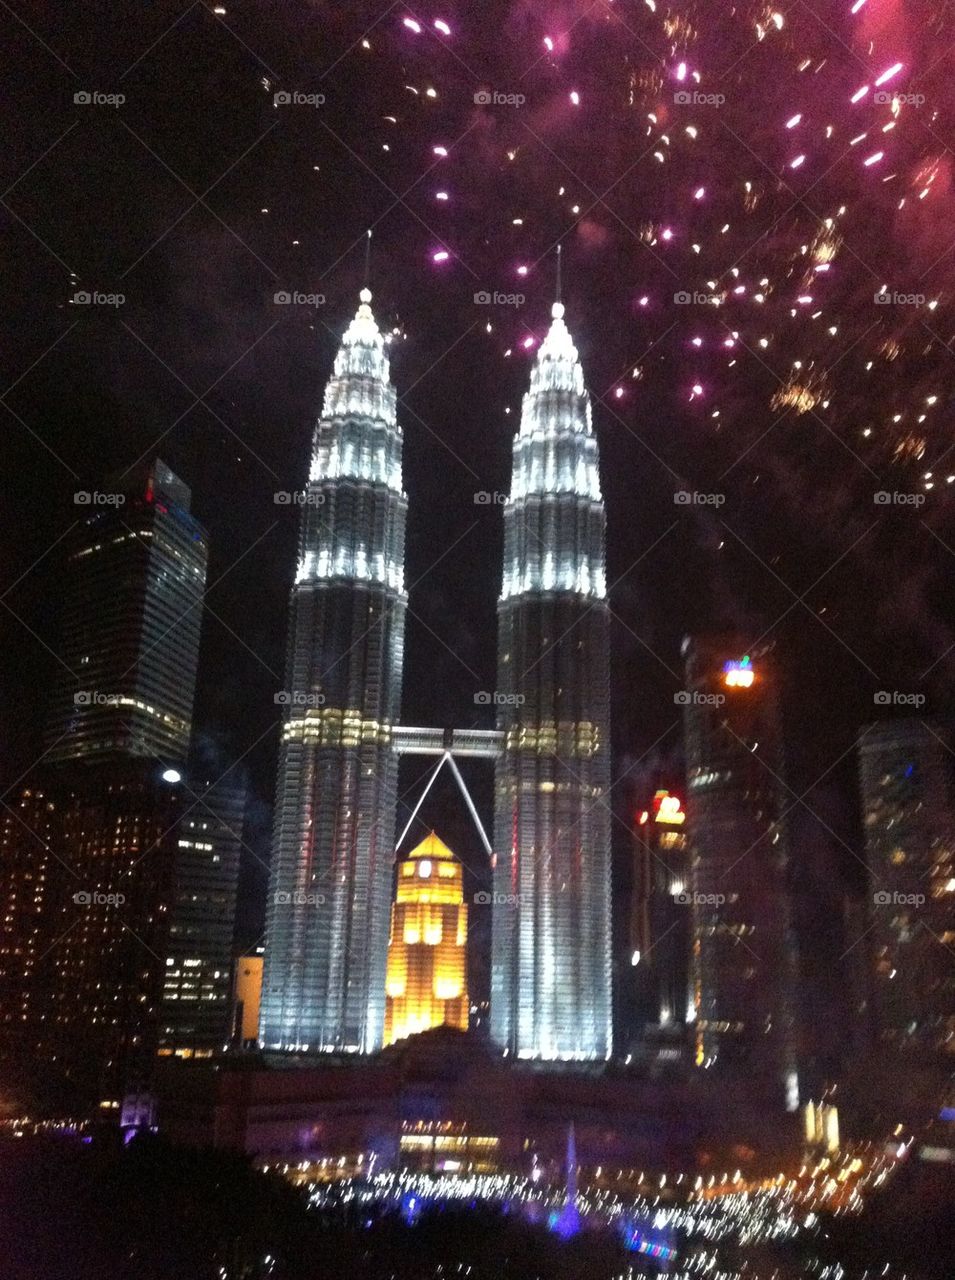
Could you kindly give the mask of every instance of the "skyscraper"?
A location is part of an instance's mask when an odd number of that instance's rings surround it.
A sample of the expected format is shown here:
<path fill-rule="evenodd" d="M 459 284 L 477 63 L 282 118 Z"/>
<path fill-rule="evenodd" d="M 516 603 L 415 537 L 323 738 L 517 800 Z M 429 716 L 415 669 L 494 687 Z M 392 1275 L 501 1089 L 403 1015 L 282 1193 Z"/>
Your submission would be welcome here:
<path fill-rule="evenodd" d="M 50 843 L 53 832 L 54 804 L 45 785 L 33 778 L 7 796 L 0 812 L 0 1057 L 28 1054 L 35 1049 L 34 1024 L 43 1002 L 37 978 L 38 967 L 46 952 L 51 891 L 57 867 Z"/>
<path fill-rule="evenodd" d="M 691 858 L 692 962 L 695 1014 L 695 1064 L 732 1070 L 751 1081 L 753 1088 L 793 1109 L 798 1105 L 794 1000 L 796 972 L 786 834 L 782 819 L 786 807 L 781 736 L 777 705 L 777 673 L 769 645 L 746 651 L 739 636 L 685 640 L 686 688 L 678 697 L 684 703 L 687 765 L 687 822 Z"/>
<path fill-rule="evenodd" d="M 648 806 L 638 814 L 634 832 L 634 867 L 630 925 L 630 962 L 635 984 L 636 1002 L 648 1021 L 664 1028 L 685 1023 L 690 988 L 689 984 L 690 922 L 685 814 L 679 797 L 666 790 L 657 790 Z"/>
<path fill-rule="evenodd" d="M 525 1059 L 604 1060 L 611 1050 L 609 623 L 604 560 L 605 517 L 598 472 L 598 450 L 581 366 L 559 302 L 553 305 L 551 327 L 537 354 L 514 445 L 511 492 L 504 510 L 504 571 L 498 611 L 498 728 L 506 735 L 495 778 L 495 906 L 492 934 L 491 1028 L 493 1037 L 504 1049 Z"/>
<path fill-rule="evenodd" d="M 166 940 L 176 892 L 178 820 L 184 806 L 180 772 L 168 766 L 183 762 L 189 745 L 207 558 L 206 533 L 189 511 L 190 490 L 158 459 L 133 468 L 100 491 L 76 495 L 83 517 L 72 534 L 63 581 L 65 605 L 61 664 L 47 727 L 49 747 L 43 763 L 19 788 L 6 811 L 4 856 L 0 864 L 0 901 L 8 903 L 0 945 L 0 1023 L 13 1014 L 19 1042 L 79 1101 L 95 1099 L 117 1105 L 125 1086 L 147 1079 L 155 1049 Z"/>
<path fill-rule="evenodd" d="M 463 899 L 463 868 L 453 853 L 433 832 L 398 863 L 396 892 L 388 954 L 386 985 L 386 1015 L 384 1041 L 386 1045 L 432 1027 L 447 1025 L 467 1030 L 469 1013 L 466 961 L 468 911 Z"/>
<path fill-rule="evenodd" d="M 153 757 L 171 764 L 184 761 L 189 745 L 208 552 L 205 532 L 190 512 L 190 489 L 162 462 L 156 459 L 114 479 L 105 492 L 76 494 L 83 517 L 74 531 L 64 578 L 64 608 L 60 666 L 48 723 L 48 761 L 94 760 L 117 755 Z"/>
<path fill-rule="evenodd" d="M 385 1008 L 385 981 L 395 829 L 397 766 L 391 731 L 399 716 L 405 618 L 404 543 L 407 502 L 402 490 L 401 440 L 385 342 L 372 315 L 367 288 L 338 352 L 314 438 L 308 485 L 304 491 L 299 562 L 292 594 L 286 690 L 278 696 L 286 705 L 281 745 L 267 925 L 260 1039 L 269 1048 L 369 1052 L 381 1047 Z"/>
<path fill-rule="evenodd" d="M 191 799 L 175 772 L 165 777 L 160 765 L 132 758 L 107 764 L 62 766 L 50 772 L 54 807 L 51 844 L 59 859 L 50 866 L 51 888 L 45 925 L 45 949 L 37 976 L 38 997 L 33 1004 L 37 1048 L 54 1072 L 74 1089 L 78 1100 L 94 1100 L 115 1110 L 125 1090 L 148 1082 L 156 1049 L 171 905 L 174 901 L 178 824 Z"/>
<path fill-rule="evenodd" d="M 235 915 L 245 803 L 245 788 L 221 782 L 200 790 L 190 801 L 176 828 L 175 870 L 169 916 L 158 1043 L 160 1056 L 205 1057 L 222 1050 L 230 1039 L 232 1014 L 232 974 Z"/>
<path fill-rule="evenodd" d="M 952 1053 L 955 1046 L 955 969 L 952 952 L 955 947 L 955 820 L 951 800 L 947 744 L 941 731 L 920 720 L 904 719 L 871 724 L 860 735 L 860 771 L 867 860 L 870 873 L 870 918 L 876 1034 L 881 1045 L 923 1057 L 936 1053 Z"/>

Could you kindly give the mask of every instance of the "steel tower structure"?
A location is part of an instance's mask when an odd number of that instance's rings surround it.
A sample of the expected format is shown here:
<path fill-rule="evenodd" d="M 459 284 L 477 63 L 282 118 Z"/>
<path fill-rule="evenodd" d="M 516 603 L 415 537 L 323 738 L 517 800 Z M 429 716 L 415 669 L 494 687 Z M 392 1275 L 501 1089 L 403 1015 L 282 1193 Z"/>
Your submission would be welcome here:
<path fill-rule="evenodd" d="M 382 1045 L 398 764 L 392 731 L 399 716 L 406 603 L 403 566 L 407 501 L 402 489 L 402 434 L 397 422 L 385 340 L 374 321 L 367 287 L 340 346 L 315 432 L 308 486 L 304 493 L 298 569 L 291 599 L 285 718 L 280 755 L 266 940 L 260 1042 L 267 1048 L 371 1053 Z"/>
<path fill-rule="evenodd" d="M 551 327 L 537 355 L 514 444 L 511 492 L 504 510 L 505 541 L 503 583 L 499 602 L 498 727 L 505 739 L 496 765 L 491 1010 L 492 1035 L 505 1050 L 525 1059 L 602 1060 L 611 1052 L 609 626 L 605 566 L 605 515 L 598 474 L 598 449 L 579 358 L 559 301 L 553 305 Z"/>

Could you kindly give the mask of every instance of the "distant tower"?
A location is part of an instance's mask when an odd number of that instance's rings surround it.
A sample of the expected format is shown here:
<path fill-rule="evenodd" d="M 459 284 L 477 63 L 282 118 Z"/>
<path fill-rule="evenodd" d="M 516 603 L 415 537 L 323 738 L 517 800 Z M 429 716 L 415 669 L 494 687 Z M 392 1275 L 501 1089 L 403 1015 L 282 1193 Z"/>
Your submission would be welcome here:
<path fill-rule="evenodd" d="M 779 1099 L 792 1111 L 798 1104 L 794 1007 L 796 972 L 786 836 L 782 820 L 786 804 L 783 782 L 783 755 L 777 703 L 777 672 L 768 647 L 747 652 L 738 636 L 707 639 L 692 638 L 685 641 L 686 685 L 684 692 L 687 769 L 687 824 L 690 846 L 696 1065 L 732 1069 L 768 1098 Z"/>
<path fill-rule="evenodd" d="M 680 799 L 666 790 L 657 790 L 647 808 L 638 814 L 634 830 L 634 848 L 629 944 L 629 960 L 634 979 L 634 1001 L 639 1015 L 663 1028 L 685 1024 L 690 989 L 689 978 L 690 933 L 689 876 L 685 814 Z"/>
<path fill-rule="evenodd" d="M 363 288 L 358 311 L 344 335 L 315 432 L 308 486 L 304 493 L 298 570 L 292 591 L 285 716 L 280 756 L 266 939 L 260 1041 L 267 1048 L 370 1052 L 382 1046 L 398 759 L 391 734 L 399 713 L 406 604 L 403 563 L 407 502 L 402 490 L 400 434 L 385 345 L 370 308 L 371 293 Z"/>
<path fill-rule="evenodd" d="M 537 355 L 514 444 L 512 486 L 504 514 L 504 574 L 499 604 L 498 727 L 506 737 L 496 769 L 494 905 L 492 936 L 491 1028 L 496 1042 L 522 1059 L 605 1060 L 611 1049 L 609 622 L 605 575 L 605 515 L 598 474 L 598 450 L 581 366 L 559 302 L 553 305 L 551 327 Z"/>
<path fill-rule="evenodd" d="M 116 755 L 145 757 L 167 763 L 183 763 L 189 748 L 208 551 L 205 530 L 190 513 L 190 490 L 162 461 L 154 459 L 107 483 L 106 492 L 85 494 L 88 503 L 78 508 L 83 517 L 73 534 L 64 579 L 62 662 L 49 717 L 47 763 L 77 760 L 89 762 Z"/>
<path fill-rule="evenodd" d="M 177 826 L 174 885 L 169 911 L 158 1050 L 160 1056 L 205 1057 L 223 1049 L 231 1038 L 233 942 L 246 795 L 244 787 L 220 781 L 196 791 Z"/>
<path fill-rule="evenodd" d="M 463 900 L 463 871 L 460 863 L 450 849 L 433 833 L 398 863 L 397 885 L 388 955 L 386 986 L 386 1011 L 384 1041 L 386 1045 L 432 1027 L 447 1025 L 467 1031 L 469 1008 L 466 967 L 467 907 Z"/>
<path fill-rule="evenodd" d="M 951 1053 L 955 1042 L 955 967 L 952 950 L 955 934 L 955 821 L 950 794 L 948 748 L 941 731 L 913 718 L 870 724 L 860 736 L 860 768 L 867 860 L 871 877 L 869 907 L 876 1029 L 881 1044 L 894 1050 L 911 1052 L 921 1058 L 934 1053 Z"/>

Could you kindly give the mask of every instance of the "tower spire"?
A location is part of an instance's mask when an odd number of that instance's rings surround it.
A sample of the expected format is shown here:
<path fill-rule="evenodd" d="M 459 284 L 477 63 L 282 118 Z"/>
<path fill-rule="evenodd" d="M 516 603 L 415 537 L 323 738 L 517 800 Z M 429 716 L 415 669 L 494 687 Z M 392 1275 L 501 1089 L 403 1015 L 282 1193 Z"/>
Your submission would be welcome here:
<path fill-rule="evenodd" d="M 366 237 L 364 261 L 364 266 L 363 287 L 361 293 L 361 301 L 371 301 L 370 280 L 372 229 L 368 228 L 366 232 Z"/>
<path fill-rule="evenodd" d="M 561 293 L 561 266 L 562 246 L 559 242 L 556 247 L 556 275 L 555 298 L 553 313 L 555 317 L 563 314 L 563 307 Z M 559 307 L 559 312 L 555 309 Z"/>

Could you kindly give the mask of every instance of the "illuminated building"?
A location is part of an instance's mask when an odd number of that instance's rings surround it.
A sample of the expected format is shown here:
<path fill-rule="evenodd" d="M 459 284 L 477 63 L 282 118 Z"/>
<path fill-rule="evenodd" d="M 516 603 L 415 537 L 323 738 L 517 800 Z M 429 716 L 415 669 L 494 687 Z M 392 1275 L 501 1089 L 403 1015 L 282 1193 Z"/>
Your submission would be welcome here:
<path fill-rule="evenodd" d="M 256 954 L 239 956 L 235 963 L 233 1027 L 235 1039 L 241 1047 L 258 1041 L 263 967 L 263 948 L 258 948 Z"/>
<path fill-rule="evenodd" d="M 200 846 L 206 797 L 194 795 L 179 771 L 189 746 L 207 556 L 206 534 L 189 511 L 190 491 L 162 462 L 153 460 L 108 483 L 105 492 L 89 494 L 69 552 L 65 579 L 64 662 L 72 672 L 56 689 L 47 730 L 50 748 L 7 814 L 4 832 L 9 854 L 0 870 L 0 896 L 16 908 L 8 913 L 21 963 L 21 1038 L 51 1075 L 81 1102 L 95 1100 L 117 1105 L 124 1090 L 147 1082 L 158 1042 L 165 962 L 180 940 L 200 965 L 224 953 L 224 965 L 215 964 L 223 982 L 220 1045 L 227 1037 L 230 956 L 238 846 L 229 852 L 217 831 L 213 853 Z M 177 1024 L 177 1044 L 205 1044 L 203 1025 L 215 1006 L 204 983 L 201 1015 L 189 1025 Z M 32 913 L 23 910 L 29 885 L 34 888 Z M 10 1002 L 0 989 L 1 1016 L 5 1018 Z"/>
<path fill-rule="evenodd" d="M 43 996 L 35 1012 L 34 1029 L 38 1050 L 56 1076 L 74 1090 L 77 1098 L 117 1106 L 124 1092 L 148 1081 L 157 1043 L 170 910 L 174 898 L 178 822 L 192 799 L 182 783 L 167 783 L 155 763 L 133 759 L 92 767 L 84 765 L 52 769 L 50 789 L 54 799 L 52 846 L 58 856 L 44 929 L 47 949 L 37 980 Z"/>
<path fill-rule="evenodd" d="M 157 459 L 107 483 L 107 492 L 84 495 L 89 501 L 77 507 L 81 518 L 73 533 L 64 580 L 62 658 L 47 727 L 48 763 L 75 760 L 91 761 L 118 755 L 183 762 L 189 746 L 208 552 L 205 530 L 190 513 L 190 489 Z"/>
<path fill-rule="evenodd" d="M 687 825 L 690 855 L 691 961 L 696 1065 L 746 1076 L 753 1089 L 794 1109 L 798 1104 L 795 1043 L 796 952 L 792 928 L 787 842 L 782 817 L 787 804 L 783 781 L 783 756 L 777 704 L 777 673 L 769 645 L 747 652 L 740 637 L 685 640 L 686 685 L 683 693 L 687 767 Z"/>
<path fill-rule="evenodd" d="M 225 1048 L 231 1034 L 232 950 L 245 802 L 245 790 L 220 783 L 198 793 L 177 825 L 174 890 L 170 905 L 159 1037 L 159 1054 L 183 1057 L 208 1056 Z"/>
<path fill-rule="evenodd" d="M 839 1151 L 840 1144 L 838 1110 L 835 1106 L 823 1102 L 815 1103 L 810 1101 L 803 1107 L 806 1148 L 820 1150 L 830 1155 Z"/>
<path fill-rule="evenodd" d="M 504 509 L 504 571 L 498 610 L 498 729 L 505 735 L 495 777 L 495 906 L 492 931 L 491 1030 L 496 1043 L 520 1058 L 555 1060 L 603 1060 L 611 1051 L 609 623 L 604 559 L 605 515 L 598 474 L 598 449 L 580 361 L 559 302 L 554 304 L 551 326 L 537 354 L 514 445 L 511 491 Z"/>
<path fill-rule="evenodd" d="M 384 1044 L 388 1045 L 407 1036 L 446 1024 L 467 1031 L 469 1006 L 466 969 L 467 908 L 463 901 L 463 868 L 451 851 L 433 832 L 397 865 L 397 884 L 387 962 Z"/>
<path fill-rule="evenodd" d="M 688 905 L 689 868 L 687 861 L 686 817 L 680 798 L 666 790 L 657 790 L 648 808 L 638 813 L 634 829 L 632 890 L 629 938 L 629 968 L 639 1015 L 663 1028 L 685 1024 L 689 995 L 690 911 Z"/>
<path fill-rule="evenodd" d="M 941 731 L 918 719 L 903 719 L 870 724 L 859 737 L 862 805 L 870 883 L 870 951 L 873 961 L 873 996 L 876 1033 L 882 1046 L 923 1056 L 934 1053 L 955 1054 L 955 969 L 951 960 L 955 942 L 955 827 L 948 780 L 948 746 Z"/>
<path fill-rule="evenodd" d="M 53 819 L 53 803 L 44 785 L 31 781 L 7 796 L 0 812 L 0 1057 L 32 1051 L 32 1022 L 41 993 L 37 989 L 37 966 L 47 947 L 45 926 L 51 890 L 51 870 L 56 868 L 50 848 Z"/>
<path fill-rule="evenodd" d="M 541 1175 L 548 1183 L 564 1173 L 569 1119 L 573 1116 L 578 1163 L 582 1166 L 667 1172 L 727 1168 L 775 1170 L 799 1158 L 803 1148 L 802 1118 L 767 1111 L 745 1080 L 718 1080 L 710 1074 L 687 1080 L 668 1072 L 653 1079 L 567 1066 L 559 1071 L 517 1068 L 484 1038 L 443 1026 L 400 1040 L 377 1055 L 317 1055 L 300 1060 L 296 1070 L 265 1069 L 234 1060 L 157 1073 L 158 1130 L 172 1142 L 225 1148 L 253 1155 L 259 1163 L 288 1163 L 301 1169 L 322 1164 L 376 1171 L 399 1167 L 463 1173 L 487 1168 Z M 660 1194 L 659 1177 L 654 1177 L 652 1195 Z"/>
<path fill-rule="evenodd" d="M 10 932 L 1 934 L 0 950 L 0 1014 L 17 1051 L 35 1054 L 46 1072 L 81 1105 L 89 1101 L 117 1104 L 127 1089 L 148 1085 L 157 1048 L 187 1056 L 203 1056 L 227 1043 L 229 1031 L 232 932 L 234 924 L 242 795 L 220 788 L 197 793 L 180 777 L 151 762 L 132 757 L 94 764 L 60 764 L 38 773 L 19 810 L 22 822 L 4 824 L 12 857 L 0 870 L 0 893 L 9 894 L 20 915 L 10 919 Z M 20 905 L 31 885 L 29 913 Z"/>
<path fill-rule="evenodd" d="M 404 1122 L 399 1143 L 399 1156 L 402 1167 L 431 1172 L 471 1174 L 497 1170 L 500 1157 L 500 1137 L 493 1135 L 486 1135 L 470 1132 L 467 1122 L 433 1121 L 419 1121 L 412 1123 Z"/>
<path fill-rule="evenodd" d="M 260 1036 L 263 1047 L 290 1050 L 372 1052 L 382 1044 L 398 761 L 391 734 L 399 713 L 406 604 L 403 567 L 406 507 L 401 471 L 402 442 L 385 341 L 375 321 L 367 288 L 340 346 L 315 432 L 308 483 L 303 495 L 298 569 L 291 596 L 288 660 L 267 919 Z"/>

